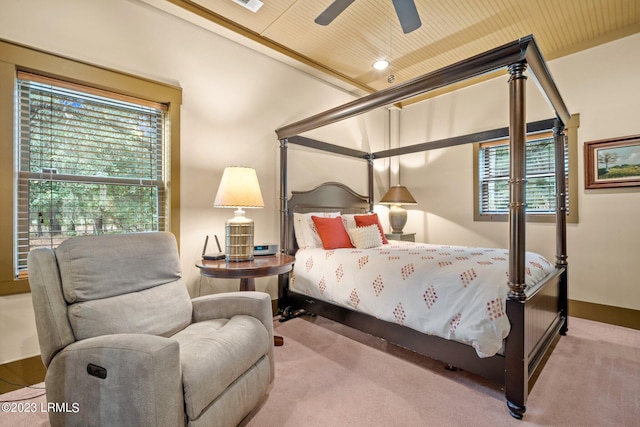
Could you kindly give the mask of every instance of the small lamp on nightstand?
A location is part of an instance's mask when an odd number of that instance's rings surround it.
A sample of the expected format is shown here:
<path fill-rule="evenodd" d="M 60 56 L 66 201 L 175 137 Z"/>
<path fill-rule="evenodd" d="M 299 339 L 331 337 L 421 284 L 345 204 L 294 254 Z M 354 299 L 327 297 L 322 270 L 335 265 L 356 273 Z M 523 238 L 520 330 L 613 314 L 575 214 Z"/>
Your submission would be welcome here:
<path fill-rule="evenodd" d="M 389 188 L 380 201 L 381 204 L 390 204 L 389 219 L 393 234 L 403 234 L 403 228 L 407 221 L 407 211 L 400 205 L 415 205 L 417 202 L 405 186 L 396 185 Z"/>
<path fill-rule="evenodd" d="M 244 208 L 263 208 L 264 204 L 255 169 L 241 166 L 234 166 L 225 168 L 214 203 L 214 207 L 237 208 L 234 218 L 229 219 L 225 225 L 225 243 L 226 261 L 245 261 L 254 259 L 254 222 L 245 216 Z"/>

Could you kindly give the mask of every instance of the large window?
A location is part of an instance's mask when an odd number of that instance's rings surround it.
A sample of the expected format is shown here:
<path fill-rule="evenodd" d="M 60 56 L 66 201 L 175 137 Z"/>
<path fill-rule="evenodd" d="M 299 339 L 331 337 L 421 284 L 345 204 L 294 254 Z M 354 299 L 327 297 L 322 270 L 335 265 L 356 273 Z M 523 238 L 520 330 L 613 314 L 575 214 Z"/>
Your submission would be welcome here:
<path fill-rule="evenodd" d="M 29 292 L 26 256 L 29 250 L 37 246 L 54 247 L 67 237 L 78 235 L 150 230 L 168 230 L 180 240 L 180 110 L 182 91 L 178 86 L 128 74 L 0 40 L 0 295 Z"/>
<path fill-rule="evenodd" d="M 27 268 L 26 260 L 29 250 L 39 247 L 55 247 L 68 237 L 80 235 L 164 230 L 164 172 L 165 108 L 162 104 L 152 103 L 26 73 L 19 73 L 17 84 L 18 114 L 18 172 L 16 252 L 18 273 Z"/>
<path fill-rule="evenodd" d="M 481 221 L 506 220 L 509 212 L 509 172 L 510 166 L 509 151 L 509 139 L 476 143 L 474 160 L 475 178 L 475 219 Z M 551 132 L 528 135 L 526 143 L 526 179 L 525 196 L 528 221 L 554 221 L 556 211 L 555 160 L 554 139 Z M 569 222 L 577 222 L 576 183 L 576 173 L 574 163 L 571 159 L 575 154 L 576 125 L 567 129 L 565 140 L 565 156 L 564 161 L 566 181 L 566 204 Z M 573 121 L 578 122 L 579 117 Z"/>

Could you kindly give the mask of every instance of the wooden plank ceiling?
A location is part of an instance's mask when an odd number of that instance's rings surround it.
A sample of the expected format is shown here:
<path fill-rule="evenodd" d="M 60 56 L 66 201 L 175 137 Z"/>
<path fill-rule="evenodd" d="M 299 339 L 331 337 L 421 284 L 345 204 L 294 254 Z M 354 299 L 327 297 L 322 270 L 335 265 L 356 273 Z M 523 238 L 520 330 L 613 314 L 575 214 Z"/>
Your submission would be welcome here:
<path fill-rule="evenodd" d="M 403 34 L 393 8 L 391 0 L 357 0 L 326 27 L 315 24 L 314 19 L 334 0 L 263 0 L 264 4 L 256 14 L 229 0 L 167 0 L 292 57 L 303 61 L 367 92 L 379 90 L 390 86 L 389 76 L 393 75 L 395 84 L 408 80 L 530 34 L 534 35 L 546 60 L 550 60 L 620 38 L 640 31 L 640 0 L 415 0 L 423 24 L 420 28 L 408 34 Z M 383 57 L 392 63 L 387 70 L 377 71 L 372 68 L 373 62 Z"/>

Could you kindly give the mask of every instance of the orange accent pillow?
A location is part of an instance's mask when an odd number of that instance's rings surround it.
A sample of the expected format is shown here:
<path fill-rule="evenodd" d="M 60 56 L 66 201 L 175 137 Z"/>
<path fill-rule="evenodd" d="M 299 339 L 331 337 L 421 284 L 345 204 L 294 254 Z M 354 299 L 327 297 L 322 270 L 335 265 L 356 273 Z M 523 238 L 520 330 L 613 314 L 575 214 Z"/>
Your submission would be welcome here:
<path fill-rule="evenodd" d="M 315 216 L 311 216 L 312 219 L 315 225 L 321 240 L 324 249 L 353 248 L 350 238 L 343 224 L 341 217 L 331 218 L 324 218 Z"/>
<path fill-rule="evenodd" d="M 356 222 L 356 227 L 361 227 L 371 225 L 377 225 L 380 232 L 383 244 L 387 244 L 389 243 L 385 236 L 384 232 L 379 220 L 377 213 L 374 213 L 370 215 L 357 215 L 354 217 Z"/>

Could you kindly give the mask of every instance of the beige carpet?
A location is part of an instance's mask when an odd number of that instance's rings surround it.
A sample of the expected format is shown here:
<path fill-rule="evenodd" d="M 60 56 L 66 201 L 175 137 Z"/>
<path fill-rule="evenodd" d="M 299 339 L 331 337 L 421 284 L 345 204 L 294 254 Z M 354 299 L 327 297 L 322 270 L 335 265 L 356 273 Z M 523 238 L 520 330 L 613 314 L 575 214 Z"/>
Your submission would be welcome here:
<path fill-rule="evenodd" d="M 451 372 L 444 369 L 443 365 L 325 319 L 317 318 L 312 320 L 296 319 L 284 323 L 274 322 L 277 333 L 285 337 L 285 345 L 276 349 L 276 380 L 263 404 L 243 422 L 244 427 L 281 426 L 585 426 L 640 426 L 640 331 L 572 318 L 568 335 L 561 338 L 531 391 L 524 420 L 519 422 L 508 415 L 500 387 L 465 372 Z M 0 426 L 31 426 L 48 425 L 45 414 L 9 414 L 0 412 Z M 0 401 L 26 394 L 38 394 L 38 390 L 24 389 L 0 396 Z M 34 401 L 45 402 L 41 396 Z"/>
<path fill-rule="evenodd" d="M 519 422 L 509 416 L 500 387 L 465 372 L 449 372 L 442 365 L 319 317 L 314 324 L 300 319 L 276 325 L 277 332 L 286 337 L 285 345 L 277 355 L 277 379 L 267 401 L 246 426 L 524 426 L 640 426 L 640 331 L 571 318 L 568 335 L 561 338 L 531 391 L 524 420 Z"/>

